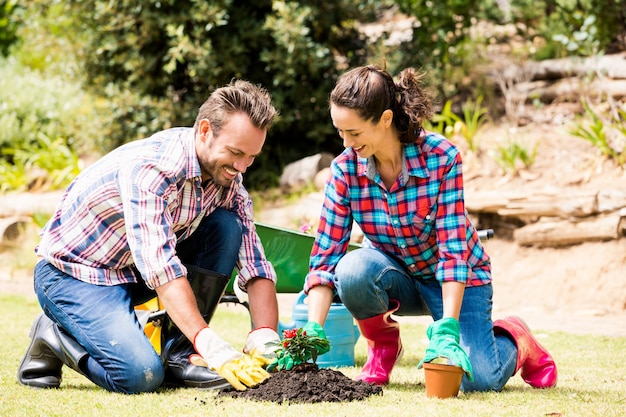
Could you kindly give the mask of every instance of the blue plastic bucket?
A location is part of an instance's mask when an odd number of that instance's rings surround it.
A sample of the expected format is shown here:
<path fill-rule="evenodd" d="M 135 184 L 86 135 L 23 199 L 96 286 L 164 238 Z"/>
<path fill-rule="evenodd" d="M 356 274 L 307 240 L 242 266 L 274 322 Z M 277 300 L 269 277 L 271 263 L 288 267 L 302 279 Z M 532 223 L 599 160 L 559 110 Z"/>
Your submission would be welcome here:
<path fill-rule="evenodd" d="M 339 303 L 332 303 L 324 326 L 324 330 L 331 347 L 329 352 L 318 357 L 316 362 L 320 368 L 355 366 L 354 347 L 360 334 L 352 316 L 343 304 Z M 294 302 L 292 313 L 292 322 L 285 324 L 279 321 L 279 334 L 282 336 L 284 330 L 304 327 L 308 320 L 308 306 L 305 301 L 306 296 L 302 290 Z"/>

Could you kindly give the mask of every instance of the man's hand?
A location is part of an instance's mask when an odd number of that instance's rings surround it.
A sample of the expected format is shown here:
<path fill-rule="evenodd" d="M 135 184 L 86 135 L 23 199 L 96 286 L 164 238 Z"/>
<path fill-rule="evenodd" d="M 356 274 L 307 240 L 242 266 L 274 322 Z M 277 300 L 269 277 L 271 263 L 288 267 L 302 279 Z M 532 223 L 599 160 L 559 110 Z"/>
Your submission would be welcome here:
<path fill-rule="evenodd" d="M 418 369 L 422 369 L 424 362 L 430 362 L 438 358 L 446 358 L 453 364 L 462 368 L 465 372 L 469 380 L 473 382 L 473 372 L 471 364 L 466 353 L 459 344 L 460 338 L 460 329 L 458 320 L 454 318 L 448 317 L 436 321 L 429 326 L 427 330 L 427 335 L 430 341 L 426 351 L 424 359 L 418 364 Z"/>
<path fill-rule="evenodd" d="M 190 362 L 198 366 L 206 366 L 215 371 L 224 378 L 236 389 L 242 391 L 249 387 L 256 386 L 271 376 L 256 362 L 249 356 L 237 351 L 229 344 L 222 339 L 209 327 L 205 327 L 197 333 L 194 339 L 194 348 L 200 355 L 191 355 Z"/>
<path fill-rule="evenodd" d="M 274 360 L 276 359 L 276 350 L 280 349 L 281 343 L 278 333 L 271 328 L 267 327 L 254 329 L 249 333 L 243 349 L 244 354 L 249 354 L 253 360 L 257 361 L 262 366 L 266 366 Z"/>

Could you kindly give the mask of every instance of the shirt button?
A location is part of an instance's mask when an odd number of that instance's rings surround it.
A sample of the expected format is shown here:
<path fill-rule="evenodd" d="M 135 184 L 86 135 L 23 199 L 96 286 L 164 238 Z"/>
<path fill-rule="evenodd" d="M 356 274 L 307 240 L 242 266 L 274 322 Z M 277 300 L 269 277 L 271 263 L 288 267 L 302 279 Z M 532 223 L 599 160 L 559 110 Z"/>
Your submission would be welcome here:
<path fill-rule="evenodd" d="M 430 220 L 431 216 L 429 215 L 427 215 L 426 218 L 426 220 Z"/>

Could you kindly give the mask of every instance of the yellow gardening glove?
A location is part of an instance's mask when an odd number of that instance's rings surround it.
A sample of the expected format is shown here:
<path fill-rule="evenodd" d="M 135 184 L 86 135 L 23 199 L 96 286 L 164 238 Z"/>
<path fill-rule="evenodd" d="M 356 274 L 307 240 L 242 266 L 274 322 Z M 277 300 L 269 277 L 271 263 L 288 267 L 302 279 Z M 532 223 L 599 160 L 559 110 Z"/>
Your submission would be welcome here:
<path fill-rule="evenodd" d="M 194 348 L 200 355 L 191 355 L 189 359 L 191 363 L 197 366 L 206 366 L 215 371 L 229 382 L 236 390 L 243 391 L 248 387 L 252 387 L 258 385 L 270 376 L 258 363 L 253 360 L 249 356 L 237 351 L 229 344 L 215 334 L 212 329 L 205 327 L 194 337 Z"/>
<path fill-rule="evenodd" d="M 243 349 L 244 354 L 249 354 L 256 362 L 262 366 L 266 366 L 276 359 L 276 352 L 281 346 L 281 341 L 277 332 L 268 327 L 262 327 L 254 330 L 249 333 Z"/>

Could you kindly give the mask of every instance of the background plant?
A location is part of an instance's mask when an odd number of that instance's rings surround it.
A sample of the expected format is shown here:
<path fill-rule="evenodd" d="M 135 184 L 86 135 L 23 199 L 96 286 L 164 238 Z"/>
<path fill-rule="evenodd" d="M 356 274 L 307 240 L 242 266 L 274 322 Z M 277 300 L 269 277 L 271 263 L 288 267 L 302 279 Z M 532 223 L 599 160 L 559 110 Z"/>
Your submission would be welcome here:
<path fill-rule="evenodd" d="M 484 97 L 486 107 L 497 112 L 501 104 L 490 79 L 477 68 L 487 59 L 486 47 L 494 38 L 471 38 L 470 29 L 480 20 L 498 24 L 509 23 L 515 32 L 508 36 L 524 39 L 524 45 L 511 52 L 520 59 L 554 57 L 570 53 L 583 54 L 614 50 L 626 33 L 626 6 L 622 0 L 546 0 L 535 2 L 528 0 L 495 1 L 449 0 L 434 3 L 426 0 L 343 0 L 331 2 L 268 0 L 237 2 L 230 0 L 124 0 L 113 2 L 102 0 L 25 0 L 18 3 L 11 0 L 0 2 L 0 28 L 8 38 L 0 38 L 0 48 L 29 71 L 37 70 L 42 78 L 60 78 L 65 85 L 81 85 L 78 94 L 66 96 L 70 102 L 79 96 L 84 102 L 73 119 L 83 119 L 81 129 L 53 134 L 44 132 L 48 138 L 65 137 L 69 146 L 85 156 L 87 149 L 103 153 L 123 143 L 146 136 L 159 129 L 192 123 L 197 108 L 210 90 L 240 76 L 268 87 L 281 114 L 269 136 L 265 150 L 245 177 L 249 189 L 269 189 L 277 184 L 283 166 L 297 159 L 322 151 L 337 153 L 342 149 L 327 115 L 327 96 L 338 76 L 347 68 L 366 63 L 386 64 L 391 74 L 410 66 L 427 71 L 429 87 L 436 91 L 440 102 L 460 103 Z M 383 28 L 374 36 L 365 36 L 364 26 Z M 399 34 L 396 18 L 408 23 Z M 574 39 L 578 46 L 573 53 L 567 49 Z M 52 115 L 60 108 L 47 101 Z M 50 126 L 45 114 L 35 118 Z M 9 145 L 16 149 L 22 138 Z M 39 114 L 35 102 L 31 114 Z M 61 123 L 62 128 L 71 128 L 71 124 Z"/>
<path fill-rule="evenodd" d="M 471 152 L 477 153 L 479 149 L 478 138 L 477 134 L 480 129 L 488 120 L 488 109 L 481 105 L 483 97 L 479 95 L 476 101 L 469 99 L 461 106 L 461 117 L 452 111 L 452 100 L 447 100 L 440 112 L 436 113 L 429 122 L 425 123 L 426 129 L 435 131 L 451 139 L 456 136 L 460 136 L 464 138 Z"/>
<path fill-rule="evenodd" d="M 606 116 L 593 109 L 587 100 L 583 100 L 582 103 L 584 111 L 583 115 L 579 116 L 573 126 L 569 131 L 572 135 L 586 140 L 599 150 L 602 155 L 613 160 L 619 165 L 626 163 L 626 108 L 617 108 L 615 113 L 611 112 Z"/>
<path fill-rule="evenodd" d="M 536 143 L 532 148 L 518 140 L 510 140 L 506 145 L 498 145 L 494 159 L 504 172 L 510 174 L 514 175 L 518 174 L 521 169 L 530 169 L 534 163 L 539 143 Z"/>
<path fill-rule="evenodd" d="M 0 126 L 0 191 L 29 189 L 34 183 L 35 177 L 39 178 L 39 186 L 48 189 L 62 188 L 80 171 L 79 150 L 75 138 L 78 134 L 89 134 L 98 126 L 93 124 L 97 119 L 92 117 L 89 99 L 80 88 L 80 84 L 68 82 L 62 76 L 48 76 L 44 79 L 40 72 L 25 67 L 12 59 L 0 60 Z M 88 151 L 87 146 L 83 146 L 84 152 Z"/>

